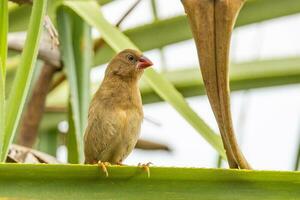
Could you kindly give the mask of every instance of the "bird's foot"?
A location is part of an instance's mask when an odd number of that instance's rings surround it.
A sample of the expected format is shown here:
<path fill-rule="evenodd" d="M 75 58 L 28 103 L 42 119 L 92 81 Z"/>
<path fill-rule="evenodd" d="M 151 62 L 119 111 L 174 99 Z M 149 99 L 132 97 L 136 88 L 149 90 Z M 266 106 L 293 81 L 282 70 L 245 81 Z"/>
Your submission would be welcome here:
<path fill-rule="evenodd" d="M 107 167 L 111 166 L 112 165 L 108 162 L 106 162 L 98 161 L 98 165 L 103 172 L 104 172 L 107 178 L 109 174 L 108 173 Z"/>
<path fill-rule="evenodd" d="M 139 162 L 138 167 L 141 167 L 145 172 L 146 170 L 147 174 L 148 178 L 150 178 L 150 165 L 154 164 L 150 162 L 149 162 L 145 164 L 140 163 Z"/>

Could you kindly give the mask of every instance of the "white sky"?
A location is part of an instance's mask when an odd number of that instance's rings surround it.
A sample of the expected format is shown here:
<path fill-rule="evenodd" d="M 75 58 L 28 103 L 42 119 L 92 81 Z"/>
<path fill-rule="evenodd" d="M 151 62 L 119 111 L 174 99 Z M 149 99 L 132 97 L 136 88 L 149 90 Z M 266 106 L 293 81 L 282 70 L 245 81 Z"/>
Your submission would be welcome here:
<path fill-rule="evenodd" d="M 251 90 L 247 92 L 232 92 L 232 105 L 233 115 L 236 131 L 246 157 L 255 169 L 267 169 L 292 170 L 300 134 L 300 85 L 291 85 L 279 87 Z M 158 103 L 144 106 L 145 115 L 153 118 L 163 126 L 157 126 L 145 121 L 142 127 L 141 137 L 168 144 L 173 150 L 172 154 L 163 152 L 147 152 L 136 149 L 124 163 L 135 165 L 140 162 L 151 162 L 158 166 L 181 166 L 204 167 L 216 167 L 217 154 L 203 138 L 171 107 L 165 103 Z M 300 25 L 300 15 L 294 15 L 251 25 L 242 27 L 236 30 L 233 35 L 231 57 L 236 61 L 241 62 L 249 60 L 277 57 L 296 56 L 300 54 Z M 171 70 L 182 68 L 197 66 L 198 62 L 195 47 L 192 39 L 163 48 L 166 59 L 166 67 Z M 124 22 L 120 28 L 125 29 L 153 21 L 149 0 L 144 0 Z M 189 103 L 202 118 L 217 131 L 216 123 L 206 97 L 202 96 L 187 99 Z M 119 0 L 103 7 L 104 14 L 110 22 L 116 22 L 135 0 Z M 161 19 L 177 15 L 183 14 L 183 8 L 180 1 L 170 1 L 158 0 L 158 12 Z M 159 70 L 161 66 L 160 56 L 157 50 L 144 53 L 155 62 L 155 69 Z M 93 71 L 92 78 L 95 82 L 101 79 L 104 67 Z M 241 111 L 245 113 L 242 121 L 240 117 Z"/>

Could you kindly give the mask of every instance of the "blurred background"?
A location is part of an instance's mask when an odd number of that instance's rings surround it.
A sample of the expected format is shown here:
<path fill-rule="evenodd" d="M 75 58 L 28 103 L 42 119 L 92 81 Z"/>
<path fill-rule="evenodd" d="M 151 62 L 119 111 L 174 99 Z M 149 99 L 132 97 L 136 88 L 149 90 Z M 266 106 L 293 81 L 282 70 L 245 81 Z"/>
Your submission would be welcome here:
<path fill-rule="evenodd" d="M 231 65 L 232 85 L 231 104 L 235 130 L 239 143 L 246 158 L 255 169 L 292 170 L 297 168 L 297 159 L 300 146 L 300 16 L 300 3 L 296 0 L 280 1 L 256 0 L 248 2 L 242 10 L 232 37 L 231 48 Z M 120 24 L 119 28 L 133 38 L 138 47 L 147 50 L 143 53 L 153 61 L 155 70 L 162 72 L 186 98 L 191 107 L 218 133 L 218 128 L 207 98 L 204 93 L 201 78 L 196 48 L 185 19 L 183 7 L 180 1 L 148 0 L 142 0 Z M 142 126 L 141 138 L 166 145 L 171 151 L 160 150 L 148 151 L 137 149 L 125 160 L 125 164 L 134 165 L 151 162 L 156 166 L 217 167 L 219 158 L 217 153 L 169 104 L 162 102 L 142 79 L 141 88 L 143 98 L 145 119 Z M 56 156 L 60 162 L 67 162 L 67 148 L 64 144 L 64 135 L 68 130 L 68 124 L 64 116 L 48 113 L 41 124 L 39 138 L 35 148 Z M 114 0 L 102 6 L 102 10 L 105 17 L 111 24 L 116 24 L 132 6 L 137 0 Z M 63 83 L 49 94 L 47 100 L 48 111 L 67 105 L 67 85 Z M 109 55 L 105 49 L 96 54 L 100 56 L 90 74 L 93 92 L 97 89 L 104 75 L 107 60 L 101 58 L 101 55 Z M 137 34 L 150 34 L 152 41 L 145 41 Z M 92 34 L 94 39 L 102 36 L 96 29 L 92 29 Z M 222 162 L 222 167 L 227 167 L 226 162 Z M 146 48 L 138 46 L 145 43 Z"/>

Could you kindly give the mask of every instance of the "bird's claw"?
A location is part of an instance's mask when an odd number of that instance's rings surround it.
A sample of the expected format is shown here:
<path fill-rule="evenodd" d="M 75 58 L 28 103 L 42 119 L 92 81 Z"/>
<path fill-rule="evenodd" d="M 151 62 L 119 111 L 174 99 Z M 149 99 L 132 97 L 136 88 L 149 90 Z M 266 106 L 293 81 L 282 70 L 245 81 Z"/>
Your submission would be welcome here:
<path fill-rule="evenodd" d="M 141 167 L 145 172 L 146 170 L 147 174 L 148 178 L 150 178 L 150 165 L 154 164 L 150 162 L 149 162 L 145 164 L 139 163 L 138 162 L 138 167 Z"/>
<path fill-rule="evenodd" d="M 112 165 L 108 162 L 106 162 L 98 161 L 98 165 L 105 174 L 107 178 L 109 176 L 107 168 L 109 166 L 110 166 Z"/>

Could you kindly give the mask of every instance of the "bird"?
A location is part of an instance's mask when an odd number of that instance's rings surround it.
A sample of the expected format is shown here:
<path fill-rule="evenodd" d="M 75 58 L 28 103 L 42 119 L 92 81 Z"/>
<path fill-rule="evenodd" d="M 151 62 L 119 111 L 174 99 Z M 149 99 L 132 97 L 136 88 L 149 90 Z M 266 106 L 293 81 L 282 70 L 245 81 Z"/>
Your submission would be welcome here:
<path fill-rule="evenodd" d="M 110 164 L 120 165 L 123 161 L 132 151 L 138 140 L 143 119 L 143 112 L 141 96 L 139 88 L 139 81 L 145 69 L 153 65 L 152 61 L 146 57 L 139 51 L 131 49 L 125 49 L 116 55 L 109 63 L 106 69 L 103 81 L 93 97 L 89 107 L 87 128 L 86 128 L 84 136 L 84 144 L 85 164 L 94 164 L 98 163 L 107 174 L 106 166 Z"/>

